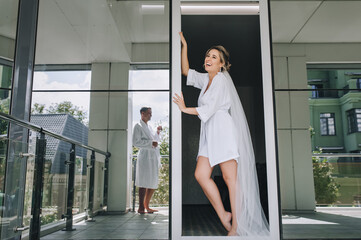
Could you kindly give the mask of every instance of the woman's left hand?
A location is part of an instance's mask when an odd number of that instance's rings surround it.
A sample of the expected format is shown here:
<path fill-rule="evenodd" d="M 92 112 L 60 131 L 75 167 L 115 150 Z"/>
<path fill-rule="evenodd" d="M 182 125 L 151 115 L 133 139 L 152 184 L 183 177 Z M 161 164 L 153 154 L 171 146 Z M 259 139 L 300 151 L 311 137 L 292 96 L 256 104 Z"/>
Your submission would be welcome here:
<path fill-rule="evenodd" d="M 182 92 L 181 91 L 181 96 L 180 96 L 177 94 L 176 93 L 173 97 L 173 102 L 177 104 L 180 110 L 183 112 L 184 108 L 185 110 L 186 108 Z"/>

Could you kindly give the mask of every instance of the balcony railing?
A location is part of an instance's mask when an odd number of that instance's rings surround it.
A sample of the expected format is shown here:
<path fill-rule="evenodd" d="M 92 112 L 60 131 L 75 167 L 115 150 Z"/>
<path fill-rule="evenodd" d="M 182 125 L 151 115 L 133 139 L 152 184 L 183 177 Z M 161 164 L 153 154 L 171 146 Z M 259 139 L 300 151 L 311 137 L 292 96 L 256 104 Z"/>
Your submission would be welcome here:
<path fill-rule="evenodd" d="M 95 152 L 106 157 L 103 169 L 104 180 L 103 205 L 107 205 L 107 190 L 108 166 L 110 153 L 101 150 L 77 141 L 68 137 L 55 133 L 42 127 L 0 112 L 0 119 L 7 122 L 30 130 L 30 134 L 37 135 L 29 138 L 29 143 L 20 142 L 3 136 L 0 142 L 0 159 L 3 167 L 14 158 L 18 158 L 22 162 L 25 160 L 27 171 L 24 201 L 23 224 L 13 229 L 14 232 L 29 230 L 29 239 L 40 239 L 40 233 L 41 225 L 62 219 L 66 219 L 65 224 L 65 230 L 69 231 L 73 230 L 73 215 L 79 213 L 85 212 L 86 218 L 91 219 L 93 215 L 94 201 L 94 182 L 96 158 Z M 9 196 L 2 192 L 1 201 L 8 208 L 16 195 Z M 54 140 L 66 147 L 56 153 L 49 142 L 54 142 Z M 28 152 L 19 152 L 15 151 L 17 145 L 22 145 L 20 149 L 27 149 Z M 85 154 L 85 158 L 76 155 L 81 150 L 91 154 Z M 2 226 L 6 221 L 11 222 L 11 217 L 7 220 L 3 218 L 1 220 Z M 89 183 L 87 184 L 87 172 L 89 172 Z M 90 164 L 88 164 L 87 156 L 90 156 Z M 14 148 L 9 150 L 10 143 Z M 1 205 L 1 211 L 6 210 Z M 58 200 L 66 198 L 66 201 Z M 18 203 L 14 201 L 13 204 Z"/>

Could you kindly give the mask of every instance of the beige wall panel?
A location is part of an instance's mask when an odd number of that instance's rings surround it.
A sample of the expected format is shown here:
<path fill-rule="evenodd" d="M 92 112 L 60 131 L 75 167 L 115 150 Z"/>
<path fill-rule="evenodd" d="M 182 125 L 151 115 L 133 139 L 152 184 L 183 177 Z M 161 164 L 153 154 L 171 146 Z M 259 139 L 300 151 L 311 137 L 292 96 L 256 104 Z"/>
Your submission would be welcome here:
<path fill-rule="evenodd" d="M 99 92 L 94 92 L 90 94 L 90 98 L 89 117 L 89 128 L 90 130 L 97 129 L 107 129 L 108 125 L 108 97 L 109 93 Z"/>
<path fill-rule="evenodd" d="M 134 62 L 169 62 L 169 44 L 167 43 L 133 43 L 132 46 L 132 56 L 131 61 Z"/>
<path fill-rule="evenodd" d="M 14 59 L 15 49 L 15 40 L 2 36 L 0 36 L 0 56 L 9 59 Z"/>
<path fill-rule="evenodd" d="M 288 57 L 288 67 L 289 87 L 292 89 L 307 89 L 307 74 L 306 61 L 305 57 Z"/>
<path fill-rule="evenodd" d="M 109 88 L 109 63 L 94 63 L 93 62 L 91 72 L 92 70 L 91 81 L 91 90 L 108 90 Z"/>
<path fill-rule="evenodd" d="M 109 129 L 112 129 L 123 130 L 128 128 L 128 93 L 114 92 L 110 93 L 109 106 Z"/>
<path fill-rule="evenodd" d="M 310 117 L 308 101 L 308 92 L 298 92 L 294 91 L 296 92 L 290 92 L 291 117 L 291 127 L 294 128 L 301 128 L 308 129 L 310 125 Z"/>
<path fill-rule="evenodd" d="M 296 210 L 309 210 L 313 211 L 315 208 L 315 195 L 314 191 L 313 170 L 312 164 L 311 145 L 311 140 L 309 130 L 292 130 L 292 136 L 294 167 L 295 188 L 296 192 Z"/>
<path fill-rule="evenodd" d="M 108 141 L 109 151 L 112 155 L 109 162 L 109 169 L 108 206 L 108 211 L 126 211 L 127 205 L 127 199 L 128 195 L 127 188 L 130 177 L 127 174 L 128 171 L 127 166 L 127 131 L 109 131 Z"/>
<path fill-rule="evenodd" d="M 111 64 L 110 73 L 110 89 L 113 90 L 128 90 L 129 76 L 129 68 L 130 64 L 128 63 L 113 63 Z"/>
<path fill-rule="evenodd" d="M 289 88 L 288 77 L 288 69 L 287 58 L 285 57 L 275 57 L 273 58 L 274 78 L 274 88 L 277 89 L 285 89 Z"/>
<path fill-rule="evenodd" d="M 277 130 L 278 137 L 278 147 L 279 163 L 280 183 L 281 205 L 281 210 L 295 210 L 295 191 L 294 186 L 293 165 L 292 152 L 291 131 L 289 130 Z"/>
<path fill-rule="evenodd" d="M 285 92 L 281 91 L 283 92 L 275 92 L 275 96 L 276 106 L 275 105 L 276 117 L 277 129 L 284 128 L 289 128 L 291 127 L 290 108 L 290 103 L 289 92 Z"/>

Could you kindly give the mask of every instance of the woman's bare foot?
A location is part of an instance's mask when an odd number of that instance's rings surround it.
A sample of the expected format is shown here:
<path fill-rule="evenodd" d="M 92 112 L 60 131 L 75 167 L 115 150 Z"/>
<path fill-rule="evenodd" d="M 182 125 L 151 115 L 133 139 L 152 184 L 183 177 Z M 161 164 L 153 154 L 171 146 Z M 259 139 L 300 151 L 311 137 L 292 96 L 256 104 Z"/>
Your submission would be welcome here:
<path fill-rule="evenodd" d="M 225 212 L 224 216 L 220 219 L 223 225 L 227 231 L 230 231 L 231 229 L 231 224 L 232 214 L 229 212 Z"/>
<path fill-rule="evenodd" d="M 234 230 L 232 230 L 228 232 L 227 236 L 238 236 L 237 232 Z"/>

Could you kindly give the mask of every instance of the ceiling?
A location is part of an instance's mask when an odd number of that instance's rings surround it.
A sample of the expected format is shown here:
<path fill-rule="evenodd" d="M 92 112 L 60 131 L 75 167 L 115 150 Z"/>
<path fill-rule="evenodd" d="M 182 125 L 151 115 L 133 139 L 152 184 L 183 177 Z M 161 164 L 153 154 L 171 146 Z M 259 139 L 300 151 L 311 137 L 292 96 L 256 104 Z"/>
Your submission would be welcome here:
<path fill-rule="evenodd" d="M 110 61 L 132 61 L 132 45 L 139 43 L 169 43 L 169 9 L 168 1 L 159 1 L 145 0 L 141 1 L 129 0 L 40 0 L 36 63 L 57 63 L 66 59 L 70 63 L 80 63 Z M 361 32 L 359 28 L 361 24 L 361 15 L 359 11 L 361 7 L 361 1 L 289 1 L 273 0 L 271 4 L 271 20 L 273 43 L 361 43 Z M 17 0 L 2 0 L 0 10 L 0 36 L 15 39 L 16 27 Z M 143 10 L 141 5 L 161 5 L 165 5 L 165 11 L 149 12 Z"/>

